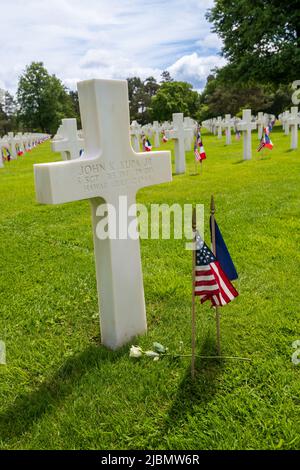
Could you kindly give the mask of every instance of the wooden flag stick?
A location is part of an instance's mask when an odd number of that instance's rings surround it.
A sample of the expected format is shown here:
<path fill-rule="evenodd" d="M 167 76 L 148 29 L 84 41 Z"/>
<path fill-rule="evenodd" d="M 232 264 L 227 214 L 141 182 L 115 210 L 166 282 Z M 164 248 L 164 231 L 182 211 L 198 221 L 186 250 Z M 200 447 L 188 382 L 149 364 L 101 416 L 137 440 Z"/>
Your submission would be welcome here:
<path fill-rule="evenodd" d="M 198 175 L 198 171 L 197 166 L 196 156 L 194 156 L 195 166 L 195 175 Z"/>
<path fill-rule="evenodd" d="M 191 367 L 192 379 L 196 378 L 195 377 L 195 371 L 196 349 L 196 307 L 195 300 L 196 302 L 195 293 L 195 287 L 196 275 L 195 271 L 196 265 L 196 234 L 197 224 L 196 209 L 194 209 L 193 212 L 192 229 L 193 227 L 193 244 L 194 244 L 192 252 L 192 356 Z"/>
<path fill-rule="evenodd" d="M 214 196 L 212 196 L 211 199 L 211 213 L 212 235 L 212 249 L 213 253 L 216 257 L 217 254 L 216 243 L 216 235 L 215 214 L 215 205 Z M 215 309 L 216 311 L 216 318 L 217 340 L 217 350 L 219 357 L 221 354 L 221 317 L 220 310 L 217 306 Z"/>
<path fill-rule="evenodd" d="M 194 155 L 195 172 L 195 175 L 198 175 L 198 171 L 197 162 L 196 155 Z M 195 135 L 197 147 L 198 149 L 198 130 L 196 130 L 196 137 Z"/>

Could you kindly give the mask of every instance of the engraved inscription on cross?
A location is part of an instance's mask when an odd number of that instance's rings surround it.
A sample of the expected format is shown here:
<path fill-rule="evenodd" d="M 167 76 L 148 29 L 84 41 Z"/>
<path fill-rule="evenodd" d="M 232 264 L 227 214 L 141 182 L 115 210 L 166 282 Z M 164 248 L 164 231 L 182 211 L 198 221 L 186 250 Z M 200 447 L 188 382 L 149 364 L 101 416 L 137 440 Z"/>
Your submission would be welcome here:
<path fill-rule="evenodd" d="M 171 156 L 169 151 L 135 153 L 131 147 L 129 128 L 128 86 L 126 81 L 102 80 L 90 80 L 78 84 L 80 107 L 85 139 L 85 154 L 77 160 L 39 165 L 35 165 L 35 176 L 37 199 L 42 204 L 58 204 L 87 199 L 91 199 L 97 280 L 100 308 L 100 316 L 102 343 L 112 349 L 117 349 L 138 335 L 146 332 L 147 327 L 139 240 L 126 237 L 118 239 L 109 238 L 101 241 L 97 235 L 97 226 L 106 214 L 99 215 L 99 206 L 106 203 L 115 208 L 117 220 L 136 221 L 136 212 L 131 220 L 128 215 L 119 209 L 119 198 L 127 197 L 128 208 L 135 204 L 137 191 L 141 188 L 172 181 Z M 113 225 L 113 211 L 107 211 L 108 227 Z"/>

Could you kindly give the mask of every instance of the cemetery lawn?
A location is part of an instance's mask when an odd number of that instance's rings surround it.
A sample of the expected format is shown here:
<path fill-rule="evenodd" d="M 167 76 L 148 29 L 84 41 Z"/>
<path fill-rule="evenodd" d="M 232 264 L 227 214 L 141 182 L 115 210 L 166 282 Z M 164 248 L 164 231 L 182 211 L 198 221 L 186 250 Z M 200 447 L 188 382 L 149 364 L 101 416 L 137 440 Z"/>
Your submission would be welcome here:
<path fill-rule="evenodd" d="M 206 239 L 209 240 L 208 222 L 210 195 L 215 194 L 218 221 L 240 275 L 237 285 L 241 297 L 222 310 L 222 350 L 224 355 L 249 357 L 253 362 L 204 360 L 197 361 L 198 374 L 194 384 L 190 378 L 190 360 L 166 358 L 156 363 L 149 359 L 135 360 L 129 358 L 129 345 L 117 352 L 108 351 L 100 345 L 97 298 L 89 203 L 82 202 L 60 206 L 40 206 L 35 201 L 32 164 L 60 160 L 60 156 L 51 152 L 48 142 L 25 157 L 6 165 L 0 173 L 0 339 L 6 342 L 8 366 L 0 366 L 0 449 L 300 449 L 300 367 L 292 364 L 293 342 L 300 339 L 299 277 L 300 273 L 300 151 L 289 151 L 290 138 L 283 135 L 280 127 L 271 135 L 275 148 L 264 155 L 256 153 L 257 134 L 253 135 L 253 161 L 242 162 L 242 142 L 234 142 L 229 148 L 208 133 L 203 136 L 208 157 L 202 175 L 194 176 L 193 152 L 189 152 L 187 175 L 174 177 L 173 183 L 144 189 L 137 195 L 140 203 L 201 203 L 205 204 Z M 191 319 L 191 254 L 185 250 L 185 242 L 180 240 L 162 241 L 143 240 L 141 246 L 149 333 L 133 342 L 149 350 L 154 340 L 160 342 L 177 354 L 183 341 L 183 353 L 190 354 Z M 197 306 L 197 354 L 216 355 L 214 314 L 209 305 Z M 173 149 L 173 143 L 163 147 Z"/>

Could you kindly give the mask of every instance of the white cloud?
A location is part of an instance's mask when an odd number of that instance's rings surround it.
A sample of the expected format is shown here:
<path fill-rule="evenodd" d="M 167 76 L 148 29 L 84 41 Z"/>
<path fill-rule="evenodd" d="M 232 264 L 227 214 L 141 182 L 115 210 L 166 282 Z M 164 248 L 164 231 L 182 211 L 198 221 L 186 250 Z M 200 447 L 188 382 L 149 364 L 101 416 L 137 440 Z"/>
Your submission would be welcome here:
<path fill-rule="evenodd" d="M 125 78 L 136 74 L 144 78 L 150 75 L 159 78 L 161 71 L 168 68 L 178 77 L 186 76 L 195 85 L 202 83 L 213 59 L 219 65 L 221 59 L 216 55 L 220 47 L 220 43 L 210 31 L 210 26 L 205 17 L 205 11 L 213 5 L 213 0 L 116 0 L 52 0 L 48 3 L 37 0 L 11 0 L 1 5 L 1 16 L 6 19 L 1 23 L 0 34 L 0 64 L 0 80 L 7 89 L 15 92 L 20 74 L 31 61 L 43 61 L 49 72 L 54 73 L 73 89 L 77 81 L 89 78 Z M 201 58 L 197 56 L 196 52 L 201 53 Z"/>
<path fill-rule="evenodd" d="M 192 53 L 192 54 L 183 56 L 172 65 L 168 69 L 171 75 L 179 80 L 191 82 L 196 88 L 203 88 L 207 77 L 214 68 L 223 66 L 227 62 L 222 57 L 215 55 L 204 57 L 199 56 L 197 53 Z"/>
<path fill-rule="evenodd" d="M 202 39 L 196 42 L 196 45 L 203 49 L 210 50 L 214 50 L 218 49 L 219 50 L 223 47 L 223 43 L 221 39 L 218 35 L 214 33 L 210 33 Z"/>

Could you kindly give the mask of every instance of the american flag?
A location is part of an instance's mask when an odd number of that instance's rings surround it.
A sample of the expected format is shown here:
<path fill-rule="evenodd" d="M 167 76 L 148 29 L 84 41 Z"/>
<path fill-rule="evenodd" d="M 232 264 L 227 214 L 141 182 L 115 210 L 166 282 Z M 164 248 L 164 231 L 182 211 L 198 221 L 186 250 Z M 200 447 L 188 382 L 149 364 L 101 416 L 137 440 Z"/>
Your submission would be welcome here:
<path fill-rule="evenodd" d="M 221 307 L 226 305 L 235 299 L 239 294 L 231 283 L 222 269 L 217 259 L 201 238 L 197 231 L 196 238 L 196 256 L 195 279 L 195 295 L 200 297 L 202 304 L 207 301 L 211 301 L 213 307 Z"/>
<path fill-rule="evenodd" d="M 194 147 L 194 151 L 195 157 L 197 161 L 201 162 L 207 158 L 206 154 L 202 140 L 201 132 L 199 131 L 198 130 Z"/>

